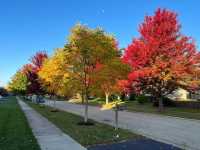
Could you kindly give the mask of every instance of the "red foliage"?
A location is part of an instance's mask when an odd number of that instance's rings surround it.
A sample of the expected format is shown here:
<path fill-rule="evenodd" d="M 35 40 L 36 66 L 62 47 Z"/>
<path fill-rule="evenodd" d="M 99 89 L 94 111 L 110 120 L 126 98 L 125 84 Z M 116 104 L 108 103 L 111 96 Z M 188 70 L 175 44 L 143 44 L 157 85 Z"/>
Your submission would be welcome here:
<path fill-rule="evenodd" d="M 47 57 L 48 57 L 46 53 L 44 52 L 38 52 L 31 58 L 31 62 L 33 67 L 36 72 L 37 72 L 41 69 L 42 65 L 42 64 Z"/>
<path fill-rule="evenodd" d="M 199 64 L 199 54 L 197 51 L 194 43 L 190 37 L 183 36 L 180 32 L 180 25 L 177 20 L 177 14 L 171 11 L 164 9 L 158 9 L 153 16 L 146 16 L 144 22 L 140 25 L 139 30 L 141 37 L 134 39 L 132 43 L 126 48 L 125 53 L 123 57 L 123 61 L 129 64 L 132 68 L 132 70 L 128 77 L 131 83 L 134 87 L 143 91 L 147 91 L 152 94 L 155 94 L 159 96 L 163 96 L 172 92 L 177 88 L 181 86 L 184 87 L 188 87 L 193 84 L 188 84 L 194 74 L 194 71 L 197 71 L 197 64 Z"/>
<path fill-rule="evenodd" d="M 26 64 L 22 69 L 22 70 L 26 75 L 28 79 L 29 83 L 27 89 L 28 94 L 39 94 L 43 93 L 43 90 L 38 78 L 38 74 L 37 74 L 40 69 L 41 69 L 43 61 L 47 58 L 47 54 L 44 52 L 37 52 L 36 55 L 31 58 L 31 64 Z"/>
<path fill-rule="evenodd" d="M 130 93 L 131 86 L 128 80 L 120 80 L 116 83 L 118 84 L 116 85 L 120 92 L 121 91 L 123 93 Z"/>

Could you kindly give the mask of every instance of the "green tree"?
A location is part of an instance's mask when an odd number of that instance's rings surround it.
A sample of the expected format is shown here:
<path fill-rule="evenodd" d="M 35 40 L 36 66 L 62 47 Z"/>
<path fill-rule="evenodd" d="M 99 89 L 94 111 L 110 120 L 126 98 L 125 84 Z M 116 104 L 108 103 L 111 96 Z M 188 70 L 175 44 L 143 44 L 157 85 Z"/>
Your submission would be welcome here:
<path fill-rule="evenodd" d="M 8 92 L 6 88 L 2 87 L 0 87 L 0 96 L 4 96 L 8 95 Z"/>
<path fill-rule="evenodd" d="M 17 94 L 26 94 L 27 90 L 28 82 L 27 76 L 21 71 L 17 71 L 15 75 L 12 77 L 11 81 L 8 86 L 9 90 L 10 90 L 14 93 Z"/>
<path fill-rule="evenodd" d="M 97 28 L 98 29 L 91 29 L 86 26 L 85 26 L 78 24 L 72 30 L 68 42 L 65 46 L 65 51 L 69 52 L 68 58 L 70 66 L 69 65 L 70 77 L 74 84 L 82 95 L 83 100 L 85 104 L 85 115 L 84 122 L 88 122 L 88 96 L 92 90 L 92 85 L 95 84 L 96 80 L 95 73 L 94 75 L 95 70 L 99 69 L 97 64 L 104 64 L 109 60 L 117 55 L 116 46 L 117 45 L 115 40 L 114 37 L 106 33 L 101 29 Z"/>

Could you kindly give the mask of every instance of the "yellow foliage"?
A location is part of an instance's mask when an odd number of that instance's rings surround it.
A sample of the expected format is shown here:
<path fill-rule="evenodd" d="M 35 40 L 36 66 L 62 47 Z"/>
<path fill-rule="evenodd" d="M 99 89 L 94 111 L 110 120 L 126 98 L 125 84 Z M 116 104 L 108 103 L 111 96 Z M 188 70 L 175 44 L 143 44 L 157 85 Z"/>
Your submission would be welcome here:
<path fill-rule="evenodd" d="M 56 49 L 56 50 L 53 56 L 48 59 L 44 62 L 43 66 L 39 72 L 38 74 L 39 74 L 40 79 L 43 86 L 48 92 L 56 94 L 61 93 L 63 93 L 59 90 L 62 90 L 65 82 L 63 81 L 65 80 L 69 77 L 68 70 L 67 53 L 62 49 Z"/>
<path fill-rule="evenodd" d="M 102 106 L 101 110 L 107 110 L 112 109 L 116 107 L 116 105 L 120 105 L 124 103 L 125 102 L 120 101 L 122 100 L 116 100 L 118 101 L 111 102 Z"/>

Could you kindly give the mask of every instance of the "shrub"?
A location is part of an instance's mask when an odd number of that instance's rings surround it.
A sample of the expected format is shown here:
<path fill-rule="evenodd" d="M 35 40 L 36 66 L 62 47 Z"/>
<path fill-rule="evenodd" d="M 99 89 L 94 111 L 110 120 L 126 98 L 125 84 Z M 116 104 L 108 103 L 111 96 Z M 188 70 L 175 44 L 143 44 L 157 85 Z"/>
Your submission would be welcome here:
<path fill-rule="evenodd" d="M 127 95 L 123 93 L 124 94 L 121 94 L 120 98 L 123 102 L 124 101 L 128 100 L 126 96 Z"/>
<path fill-rule="evenodd" d="M 132 101 L 136 100 L 136 94 L 134 93 L 130 93 L 129 100 Z"/>
<path fill-rule="evenodd" d="M 147 102 L 148 102 L 148 98 L 144 95 L 140 95 L 136 97 L 136 100 L 139 102 L 137 103 L 143 104 Z"/>
<path fill-rule="evenodd" d="M 169 107 L 175 107 L 176 105 L 176 103 L 172 100 L 166 97 L 163 97 L 163 105 Z M 157 99 L 156 102 L 155 100 L 153 105 L 157 107 L 158 107 L 159 103 Z"/>
<path fill-rule="evenodd" d="M 117 99 L 118 97 L 115 95 L 113 94 L 109 96 L 109 100 L 112 101 Z"/>
<path fill-rule="evenodd" d="M 175 103 L 177 107 L 184 108 L 198 109 L 200 109 L 200 102 L 198 101 L 177 101 L 173 102 Z"/>
<path fill-rule="evenodd" d="M 126 98 L 125 94 L 121 94 L 120 98 L 123 102 L 124 100 L 125 102 Z"/>

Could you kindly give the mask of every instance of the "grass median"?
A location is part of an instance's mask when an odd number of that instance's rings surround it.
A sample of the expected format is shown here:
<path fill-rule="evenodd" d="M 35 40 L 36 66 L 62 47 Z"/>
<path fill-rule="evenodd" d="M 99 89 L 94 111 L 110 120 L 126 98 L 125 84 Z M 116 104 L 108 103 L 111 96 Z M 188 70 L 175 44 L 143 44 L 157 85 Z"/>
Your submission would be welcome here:
<path fill-rule="evenodd" d="M 116 131 L 113 127 L 100 123 L 98 123 L 94 121 L 94 125 L 89 126 L 79 125 L 77 124 L 83 120 L 83 118 L 77 115 L 62 111 L 61 110 L 57 112 L 51 112 L 52 108 L 48 106 L 41 106 L 37 104 L 28 101 L 24 101 L 30 106 L 45 117 L 59 128 L 64 132 L 70 136 L 82 145 L 88 147 L 93 145 L 102 144 L 113 143 L 132 139 L 130 140 L 145 138 L 141 136 L 128 131 L 129 130 L 120 129 Z"/>
<path fill-rule="evenodd" d="M 140 104 L 136 101 L 130 101 L 125 103 L 126 106 L 128 111 L 137 112 L 151 113 L 156 114 L 170 116 L 185 118 L 191 119 L 195 119 L 200 120 L 200 110 L 198 109 L 185 108 L 171 107 L 165 107 L 163 112 L 158 112 L 158 108 L 153 106 L 153 104 L 151 103 Z"/>
<path fill-rule="evenodd" d="M 39 147 L 35 138 L 29 126 L 24 114 L 20 108 L 17 102 L 15 97 L 8 97 L 3 99 L 5 99 L 6 100 L 1 100 L 0 103 L 0 150 L 40 150 L 40 147 Z"/>

